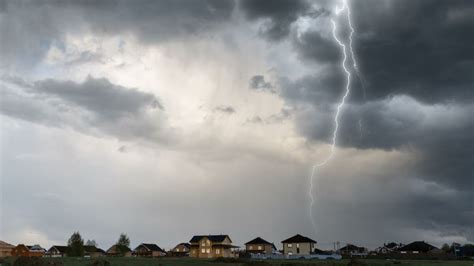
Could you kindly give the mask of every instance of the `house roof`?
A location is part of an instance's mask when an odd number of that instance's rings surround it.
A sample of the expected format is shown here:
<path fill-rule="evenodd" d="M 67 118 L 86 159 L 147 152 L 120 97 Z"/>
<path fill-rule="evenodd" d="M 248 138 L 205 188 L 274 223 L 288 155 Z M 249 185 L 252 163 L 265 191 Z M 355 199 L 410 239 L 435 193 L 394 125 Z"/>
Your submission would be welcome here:
<path fill-rule="evenodd" d="M 245 245 L 250 244 L 264 244 L 271 245 L 273 244 L 269 242 L 260 237 L 258 237 L 254 239 L 244 244 L 247 244 Z"/>
<path fill-rule="evenodd" d="M 399 249 L 401 251 L 410 251 L 427 252 L 437 248 L 423 241 L 416 241 L 406 245 Z"/>
<path fill-rule="evenodd" d="M 141 246 L 142 246 L 149 250 L 150 251 L 157 251 L 164 252 L 164 250 L 159 247 L 159 246 L 155 244 L 146 243 L 142 243 L 136 248 L 135 249 L 135 250 L 139 248 Z"/>
<path fill-rule="evenodd" d="M 317 243 L 317 242 L 307 237 L 303 236 L 299 234 L 298 234 L 294 236 L 282 241 L 281 243 Z"/>
<path fill-rule="evenodd" d="M 85 245 L 84 248 L 85 251 L 88 252 L 95 252 L 104 253 L 106 252 L 102 249 L 92 245 Z"/>
<path fill-rule="evenodd" d="M 399 246 L 400 245 L 394 242 L 391 242 L 387 244 L 384 244 L 384 248 L 385 247 L 392 249 Z"/>
<path fill-rule="evenodd" d="M 185 242 L 181 243 L 180 243 L 174 247 L 176 248 L 181 245 L 183 245 L 187 248 L 190 248 L 190 244 L 188 243 L 183 243 Z"/>
<path fill-rule="evenodd" d="M 15 246 L 6 242 L 0 240 L 0 248 L 14 248 Z"/>
<path fill-rule="evenodd" d="M 66 253 L 68 248 L 69 247 L 65 246 L 54 245 L 47 251 L 50 252 L 53 250 L 51 249 L 55 249 L 59 252 L 62 253 Z"/>
<path fill-rule="evenodd" d="M 119 247 L 116 244 L 112 246 L 107 250 L 106 254 L 107 253 L 118 253 L 117 247 Z M 128 247 L 124 246 L 124 247 L 127 252 L 131 251 L 132 250 Z"/>
<path fill-rule="evenodd" d="M 352 244 L 347 244 L 347 245 L 339 249 L 339 250 L 344 251 L 356 251 L 362 249 L 364 249 L 364 247 L 360 247 Z"/>
<path fill-rule="evenodd" d="M 225 240 L 225 238 L 229 238 L 230 241 L 232 242 L 230 238 L 228 235 L 196 235 L 192 237 L 192 239 L 188 242 L 192 243 L 199 242 L 202 238 L 207 237 L 210 241 L 215 242 L 221 242 Z"/>
<path fill-rule="evenodd" d="M 25 246 L 31 251 L 36 252 L 42 252 L 46 251 L 45 249 L 40 246 L 41 245 L 35 244 L 37 245 L 29 245 Z"/>

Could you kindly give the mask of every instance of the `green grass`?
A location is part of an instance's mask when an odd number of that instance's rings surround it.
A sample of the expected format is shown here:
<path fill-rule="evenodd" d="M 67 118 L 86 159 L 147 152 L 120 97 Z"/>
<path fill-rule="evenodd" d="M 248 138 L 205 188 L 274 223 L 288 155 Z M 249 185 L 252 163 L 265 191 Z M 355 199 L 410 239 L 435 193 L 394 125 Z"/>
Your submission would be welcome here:
<path fill-rule="evenodd" d="M 186 265 L 221 266 L 299 266 L 337 266 L 348 265 L 349 260 L 333 261 L 301 260 L 269 260 L 261 263 L 254 261 L 244 261 L 244 260 L 229 262 L 216 262 L 212 260 L 208 260 L 187 258 L 112 258 L 107 257 L 100 260 L 107 260 L 112 265 L 123 266 L 127 265 L 138 266 L 182 266 Z M 419 260 L 410 260 L 392 261 L 369 259 L 367 260 L 358 260 L 361 262 L 366 264 L 359 264 L 366 266 L 387 266 L 392 265 L 415 266 L 426 266 L 430 265 L 447 266 L 474 266 L 474 261 L 441 261 Z M 92 265 L 95 259 L 91 258 L 44 258 L 45 265 L 52 265 L 55 261 L 58 265 L 73 266 Z M 7 258 L 2 265 L 9 265 L 14 262 L 14 258 Z"/>

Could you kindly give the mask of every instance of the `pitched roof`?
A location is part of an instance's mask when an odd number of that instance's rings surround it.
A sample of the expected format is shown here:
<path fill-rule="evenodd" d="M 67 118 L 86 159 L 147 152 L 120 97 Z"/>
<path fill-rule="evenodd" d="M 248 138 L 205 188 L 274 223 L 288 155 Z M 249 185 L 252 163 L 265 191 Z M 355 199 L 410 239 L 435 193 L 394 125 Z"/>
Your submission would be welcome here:
<path fill-rule="evenodd" d="M 423 252 L 427 252 L 434 249 L 438 249 L 437 248 L 423 241 L 416 241 L 406 245 L 399 249 L 401 251 L 414 251 Z"/>
<path fill-rule="evenodd" d="M 188 243 L 183 243 L 185 242 L 181 243 L 180 243 L 174 247 L 176 248 L 181 245 L 183 245 L 187 248 L 190 248 L 190 244 Z"/>
<path fill-rule="evenodd" d="M 303 236 L 299 234 L 298 234 L 294 236 L 282 241 L 281 243 L 317 243 L 317 242 L 307 237 Z"/>
<path fill-rule="evenodd" d="M 347 245 L 339 249 L 339 250 L 344 251 L 357 251 L 361 249 L 364 249 L 364 247 L 360 247 L 352 244 L 347 244 Z"/>
<path fill-rule="evenodd" d="M 6 242 L 0 240 L 0 248 L 14 248 L 15 246 Z"/>
<path fill-rule="evenodd" d="M 87 252 L 95 252 L 104 253 L 106 252 L 102 249 L 92 245 L 84 245 L 84 250 Z"/>
<path fill-rule="evenodd" d="M 273 244 L 269 242 L 260 237 L 258 237 L 246 243 L 245 244 L 245 245 L 250 244 L 264 244 L 271 245 Z"/>
<path fill-rule="evenodd" d="M 134 249 L 136 249 L 140 247 L 140 246 L 144 246 L 147 249 L 151 251 L 157 251 L 164 252 L 164 250 L 162 250 L 159 246 L 155 244 L 146 243 L 142 243 L 136 248 Z"/>
<path fill-rule="evenodd" d="M 62 253 L 66 253 L 68 248 L 69 247 L 65 246 L 54 245 L 47 251 L 50 252 L 51 252 L 52 249 L 56 249 L 58 252 Z"/>
<path fill-rule="evenodd" d="M 227 235 L 196 235 L 192 237 L 192 239 L 188 242 L 192 243 L 195 242 L 199 242 L 202 238 L 207 237 L 210 241 L 215 242 L 221 242 L 225 240 L 225 238 L 230 238 L 228 239 L 232 242 L 230 239 L 231 238 Z"/>

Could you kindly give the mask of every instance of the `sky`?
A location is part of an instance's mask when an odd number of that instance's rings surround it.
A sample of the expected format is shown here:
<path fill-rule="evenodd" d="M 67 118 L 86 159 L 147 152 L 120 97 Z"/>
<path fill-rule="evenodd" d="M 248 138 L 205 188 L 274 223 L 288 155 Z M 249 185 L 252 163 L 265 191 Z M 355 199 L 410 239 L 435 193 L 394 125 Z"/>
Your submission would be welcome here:
<path fill-rule="evenodd" d="M 349 41 L 347 10 L 335 14 L 342 1 L 273 0 L 136 0 L 78 0 L 0 0 L 0 239 L 12 243 L 40 244 L 45 247 L 64 244 L 74 231 L 79 231 L 84 239 L 94 239 L 101 248 L 109 248 L 123 231 L 129 236 L 133 247 L 143 242 L 157 243 L 161 247 L 170 248 L 199 234 L 229 234 L 235 245 L 241 245 L 259 235 L 281 248 L 280 241 L 299 233 L 316 240 L 319 248 L 331 248 L 336 241 L 374 248 L 391 241 L 407 243 L 421 239 L 439 247 L 444 243 L 469 243 L 474 241 L 473 121 L 474 101 L 474 1 L 349 0 L 353 28 L 353 51 L 358 67 L 354 68 L 350 57 L 346 65 L 352 74 L 350 92 L 341 111 L 334 157 L 315 175 L 312 193 L 315 200 L 312 210 L 315 228 L 310 217 L 309 178 L 312 166 L 330 153 L 336 108 L 343 96 L 346 77 L 342 67 L 343 52 L 333 37 L 331 19 L 337 23 L 337 37 L 345 43 Z"/>

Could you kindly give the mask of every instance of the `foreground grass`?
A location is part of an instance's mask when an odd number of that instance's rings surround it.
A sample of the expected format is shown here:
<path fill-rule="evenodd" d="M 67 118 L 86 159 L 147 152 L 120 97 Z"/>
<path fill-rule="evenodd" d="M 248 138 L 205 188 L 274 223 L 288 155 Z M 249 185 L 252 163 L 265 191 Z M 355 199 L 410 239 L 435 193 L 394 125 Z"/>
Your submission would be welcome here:
<path fill-rule="evenodd" d="M 249 261 L 243 260 L 224 262 L 220 262 L 209 260 L 186 258 L 107 258 L 98 259 L 101 261 L 108 261 L 110 265 L 123 266 L 127 265 L 138 266 L 182 266 L 186 265 L 221 266 L 309 266 L 344 266 L 349 264 L 350 260 L 332 261 L 302 260 L 283 260 Z M 474 265 L 474 261 L 460 261 L 418 260 L 407 260 L 393 261 L 369 259 L 367 260 L 359 260 L 361 266 L 387 266 L 392 265 L 415 266 L 426 266 L 430 265 L 445 266 L 470 266 Z M 44 258 L 45 265 L 60 265 L 71 266 L 94 265 L 95 259 L 89 258 Z M 14 258 L 7 258 L 2 265 L 13 265 Z"/>

